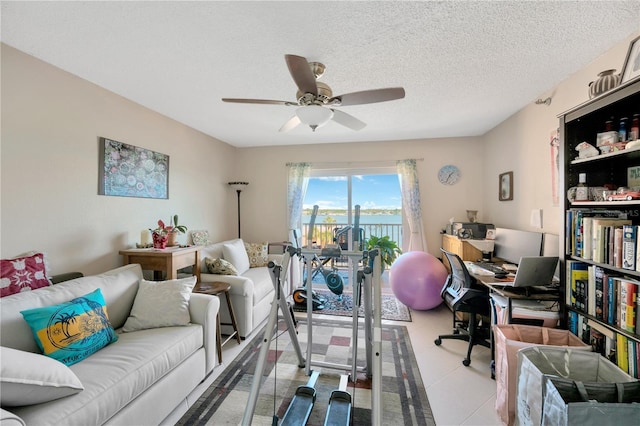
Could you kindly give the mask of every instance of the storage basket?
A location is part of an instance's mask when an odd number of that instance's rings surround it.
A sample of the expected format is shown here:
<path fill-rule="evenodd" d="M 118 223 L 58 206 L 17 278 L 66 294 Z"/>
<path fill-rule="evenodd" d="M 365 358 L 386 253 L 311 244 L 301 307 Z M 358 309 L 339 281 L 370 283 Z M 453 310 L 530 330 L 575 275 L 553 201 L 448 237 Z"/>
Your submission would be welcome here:
<path fill-rule="evenodd" d="M 516 425 L 533 425 L 550 424 L 557 425 L 578 424 L 585 425 L 620 424 L 606 417 L 600 417 L 613 411 L 628 414 L 632 411 L 640 415 L 640 404 L 627 402 L 640 401 L 640 383 L 598 353 L 567 348 L 547 347 L 527 347 L 518 352 L 518 368 L 516 402 Z M 633 423 L 638 425 L 638 416 Z"/>
<path fill-rule="evenodd" d="M 556 329 L 544 327 L 512 324 L 493 325 L 496 383 L 496 401 L 495 408 L 500 418 L 504 424 L 513 425 L 515 420 L 516 402 L 517 354 L 518 350 L 533 346 L 549 346 L 564 347 L 569 346 L 584 351 L 591 351 L 591 347 L 567 330 Z"/>
<path fill-rule="evenodd" d="M 600 425 L 609 424 L 634 426 L 638 424 L 640 415 L 640 382 L 612 383 L 585 383 L 567 379 L 545 375 L 543 392 L 544 396 L 542 424 L 565 425 Z"/>

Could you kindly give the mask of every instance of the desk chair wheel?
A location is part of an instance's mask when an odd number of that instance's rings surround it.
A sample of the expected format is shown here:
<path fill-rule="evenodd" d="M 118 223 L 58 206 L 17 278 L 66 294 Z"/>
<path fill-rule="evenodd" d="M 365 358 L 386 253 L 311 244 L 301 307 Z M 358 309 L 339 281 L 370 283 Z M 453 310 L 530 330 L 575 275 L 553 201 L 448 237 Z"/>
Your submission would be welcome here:
<path fill-rule="evenodd" d="M 463 365 L 465 366 L 469 366 L 471 362 L 471 360 L 469 359 L 464 359 L 462 362 Z"/>
<path fill-rule="evenodd" d="M 437 338 L 438 339 L 435 339 L 434 343 L 436 344 L 434 345 L 440 346 L 442 342 L 443 341 L 439 338 Z"/>

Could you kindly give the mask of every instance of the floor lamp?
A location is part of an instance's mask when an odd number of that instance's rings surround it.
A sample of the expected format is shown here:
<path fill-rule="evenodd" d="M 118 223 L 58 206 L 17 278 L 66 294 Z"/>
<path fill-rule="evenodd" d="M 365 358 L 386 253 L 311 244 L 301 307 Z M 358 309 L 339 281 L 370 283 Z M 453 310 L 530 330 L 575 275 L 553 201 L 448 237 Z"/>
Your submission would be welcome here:
<path fill-rule="evenodd" d="M 237 193 L 237 204 L 238 226 L 238 238 L 241 238 L 241 222 L 240 217 L 241 219 L 240 212 L 241 212 L 240 207 L 240 195 L 242 191 L 249 183 L 247 182 L 228 182 L 228 185 L 235 189 Z"/>

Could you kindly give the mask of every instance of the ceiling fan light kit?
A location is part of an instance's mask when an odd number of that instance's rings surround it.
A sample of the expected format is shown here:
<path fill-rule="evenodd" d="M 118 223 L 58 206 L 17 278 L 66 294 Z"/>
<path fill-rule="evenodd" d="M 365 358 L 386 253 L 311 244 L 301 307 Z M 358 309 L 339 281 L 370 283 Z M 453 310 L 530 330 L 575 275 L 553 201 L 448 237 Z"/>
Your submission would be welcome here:
<path fill-rule="evenodd" d="M 298 106 L 295 115 L 284 124 L 278 131 L 287 132 L 301 124 L 309 126 L 313 132 L 331 120 L 355 131 L 363 129 L 367 124 L 348 114 L 333 108 L 338 107 L 382 102 L 405 98 L 405 90 L 401 87 L 386 88 L 354 92 L 333 97 L 332 89 L 326 84 L 316 80 L 324 74 L 325 66 L 320 62 L 309 62 L 303 57 L 295 55 L 284 55 L 290 73 L 298 88 L 296 95 L 297 102 L 277 100 L 231 98 L 222 98 L 222 102 L 294 106 Z"/>
<path fill-rule="evenodd" d="M 318 105 L 310 105 L 301 107 L 296 110 L 296 114 L 300 121 L 311 128 L 313 132 L 319 127 L 323 126 L 332 119 L 334 114 L 332 110 L 323 107 Z"/>

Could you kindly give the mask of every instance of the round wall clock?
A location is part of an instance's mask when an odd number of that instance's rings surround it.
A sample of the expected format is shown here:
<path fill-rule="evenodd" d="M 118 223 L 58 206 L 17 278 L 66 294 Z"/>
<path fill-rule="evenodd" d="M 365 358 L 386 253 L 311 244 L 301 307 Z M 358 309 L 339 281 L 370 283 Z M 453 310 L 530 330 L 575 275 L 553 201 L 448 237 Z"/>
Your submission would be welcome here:
<path fill-rule="evenodd" d="M 454 165 L 445 165 L 439 170 L 438 174 L 438 178 L 441 184 L 452 185 L 457 183 L 460 177 L 460 171 L 458 167 Z"/>

